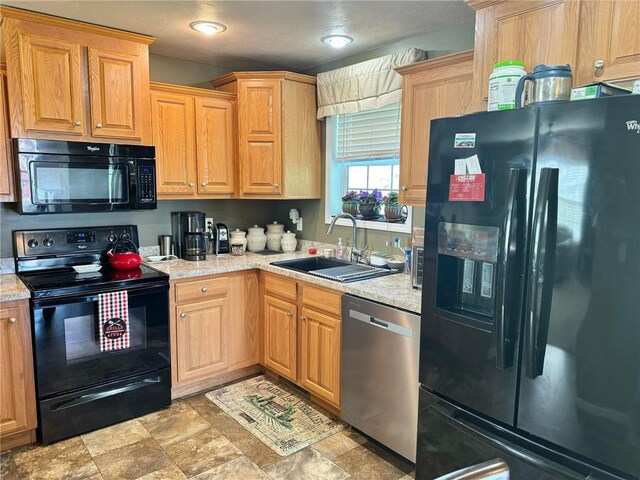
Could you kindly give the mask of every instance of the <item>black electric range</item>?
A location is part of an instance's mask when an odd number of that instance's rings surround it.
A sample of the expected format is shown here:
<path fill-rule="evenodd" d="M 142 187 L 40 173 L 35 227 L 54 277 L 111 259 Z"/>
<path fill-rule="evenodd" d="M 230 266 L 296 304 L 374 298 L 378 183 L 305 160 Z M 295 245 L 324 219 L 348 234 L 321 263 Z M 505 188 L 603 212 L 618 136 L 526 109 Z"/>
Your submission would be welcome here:
<path fill-rule="evenodd" d="M 169 276 L 144 265 L 128 270 L 113 269 L 109 264 L 107 253 L 121 240 L 128 240 L 138 247 L 138 231 L 135 225 L 119 226 L 13 231 L 16 272 L 31 292 L 31 310 L 38 408 L 38 437 L 44 443 L 49 443 L 149 413 L 170 405 L 169 288 Z M 101 269 L 90 273 L 77 273 L 72 266 L 92 264 Z M 109 329 L 115 325 L 122 330 L 115 332 Z"/>

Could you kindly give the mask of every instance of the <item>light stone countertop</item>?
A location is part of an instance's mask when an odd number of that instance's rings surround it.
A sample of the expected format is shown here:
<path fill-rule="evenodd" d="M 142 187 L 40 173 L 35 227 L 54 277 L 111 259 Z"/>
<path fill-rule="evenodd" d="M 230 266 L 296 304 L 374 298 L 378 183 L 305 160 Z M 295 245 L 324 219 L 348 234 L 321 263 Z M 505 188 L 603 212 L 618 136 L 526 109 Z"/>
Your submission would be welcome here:
<path fill-rule="evenodd" d="M 421 291 L 411 288 L 411 277 L 403 273 L 350 283 L 342 283 L 321 278 L 271 265 L 270 262 L 299 258 L 310 257 L 308 253 L 304 252 L 286 253 L 275 255 L 262 255 L 249 252 L 242 256 L 225 256 L 217 257 L 212 255 L 205 261 L 193 262 L 180 259 L 162 262 L 147 263 L 148 266 L 169 274 L 171 280 L 226 273 L 245 270 L 256 269 L 263 270 L 357 296 L 419 314 L 421 310 Z"/>
<path fill-rule="evenodd" d="M 0 301 L 4 302 L 7 301 L 23 299 L 30 297 L 30 292 L 26 286 L 21 282 L 17 275 L 13 274 L 4 274 L 0 276 Z"/>

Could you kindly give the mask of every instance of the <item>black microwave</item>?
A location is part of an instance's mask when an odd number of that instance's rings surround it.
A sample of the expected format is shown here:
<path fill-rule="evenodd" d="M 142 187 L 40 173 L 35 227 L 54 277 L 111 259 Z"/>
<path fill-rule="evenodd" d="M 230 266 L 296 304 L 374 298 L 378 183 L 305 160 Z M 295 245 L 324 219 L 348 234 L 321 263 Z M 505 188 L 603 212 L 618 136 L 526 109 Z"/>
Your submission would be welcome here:
<path fill-rule="evenodd" d="M 46 140 L 16 139 L 14 144 L 18 170 L 17 188 L 18 196 L 17 211 L 22 214 L 109 212 L 132 210 L 149 210 L 157 208 L 155 146 L 102 144 Z"/>

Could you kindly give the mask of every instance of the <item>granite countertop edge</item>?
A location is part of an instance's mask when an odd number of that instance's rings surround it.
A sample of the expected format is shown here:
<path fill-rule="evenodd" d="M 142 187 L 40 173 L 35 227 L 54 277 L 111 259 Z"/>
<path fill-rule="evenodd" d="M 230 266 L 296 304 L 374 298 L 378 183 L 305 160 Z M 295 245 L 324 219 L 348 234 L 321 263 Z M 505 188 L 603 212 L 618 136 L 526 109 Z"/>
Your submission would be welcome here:
<path fill-rule="evenodd" d="M 421 314 L 421 291 L 411 288 L 411 278 L 404 273 L 351 283 L 341 283 L 290 270 L 269 264 L 275 261 L 309 257 L 309 253 L 297 251 L 293 253 L 285 253 L 269 256 L 252 253 L 237 257 L 231 256 L 216 257 L 200 262 L 193 262 L 180 259 L 163 262 L 144 262 L 147 266 L 168 274 L 171 281 L 257 269 L 302 281 L 315 285 L 349 294 L 414 313 Z M 3 302 L 30 298 L 30 292 L 15 274 L 7 273 L 0 276 L 0 301 Z"/>

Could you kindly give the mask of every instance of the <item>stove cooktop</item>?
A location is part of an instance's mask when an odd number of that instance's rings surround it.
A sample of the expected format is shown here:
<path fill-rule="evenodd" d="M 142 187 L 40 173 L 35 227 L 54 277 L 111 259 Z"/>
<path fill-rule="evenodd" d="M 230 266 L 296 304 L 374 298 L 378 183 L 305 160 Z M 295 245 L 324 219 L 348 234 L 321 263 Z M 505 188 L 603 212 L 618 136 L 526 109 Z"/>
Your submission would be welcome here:
<path fill-rule="evenodd" d="M 67 268 L 58 270 L 38 271 L 18 274 L 21 279 L 30 290 L 33 298 L 42 298 L 80 293 L 85 294 L 100 293 L 153 283 L 168 283 L 168 275 L 141 264 L 138 268 L 127 270 L 118 270 L 104 265 L 100 271 L 89 273 L 76 273 L 72 268 Z"/>

